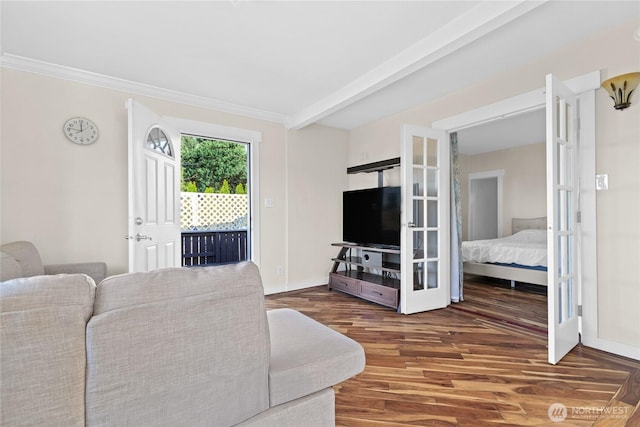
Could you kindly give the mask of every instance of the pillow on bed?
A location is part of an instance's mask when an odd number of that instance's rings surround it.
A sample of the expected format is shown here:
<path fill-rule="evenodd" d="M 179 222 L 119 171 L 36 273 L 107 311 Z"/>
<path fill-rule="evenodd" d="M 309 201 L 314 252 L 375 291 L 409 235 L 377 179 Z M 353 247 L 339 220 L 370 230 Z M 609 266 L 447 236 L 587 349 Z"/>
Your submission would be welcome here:
<path fill-rule="evenodd" d="M 547 230 L 540 230 L 526 229 L 528 230 L 523 230 L 516 233 L 511 236 L 512 238 L 523 241 L 540 242 L 546 242 L 547 236 Z"/>

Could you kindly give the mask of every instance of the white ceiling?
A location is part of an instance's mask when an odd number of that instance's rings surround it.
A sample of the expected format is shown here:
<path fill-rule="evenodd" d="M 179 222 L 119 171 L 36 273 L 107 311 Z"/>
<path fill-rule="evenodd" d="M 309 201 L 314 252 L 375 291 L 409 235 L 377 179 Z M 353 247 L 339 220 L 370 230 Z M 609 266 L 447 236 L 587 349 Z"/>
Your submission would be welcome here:
<path fill-rule="evenodd" d="M 2 66 L 47 73 L 211 107 L 283 123 L 289 127 L 301 128 L 313 122 L 349 129 L 429 101 L 524 64 L 633 18 L 640 21 L 640 1 L 288 1 L 105 1 L 1 1 Z"/>
<path fill-rule="evenodd" d="M 457 131 L 459 152 L 468 155 L 473 155 L 532 144 L 545 143 L 545 109 L 525 113 L 478 125 Z"/>

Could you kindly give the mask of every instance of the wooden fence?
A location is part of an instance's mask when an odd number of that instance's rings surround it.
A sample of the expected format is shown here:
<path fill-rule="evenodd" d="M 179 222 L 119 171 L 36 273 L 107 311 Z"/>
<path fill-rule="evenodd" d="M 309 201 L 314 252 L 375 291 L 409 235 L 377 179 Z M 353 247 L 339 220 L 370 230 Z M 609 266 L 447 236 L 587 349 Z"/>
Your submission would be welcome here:
<path fill-rule="evenodd" d="M 182 232 L 182 266 L 200 266 L 222 264 L 244 261 L 248 259 L 247 242 L 247 230 L 228 230 L 224 231 L 204 231 Z"/>

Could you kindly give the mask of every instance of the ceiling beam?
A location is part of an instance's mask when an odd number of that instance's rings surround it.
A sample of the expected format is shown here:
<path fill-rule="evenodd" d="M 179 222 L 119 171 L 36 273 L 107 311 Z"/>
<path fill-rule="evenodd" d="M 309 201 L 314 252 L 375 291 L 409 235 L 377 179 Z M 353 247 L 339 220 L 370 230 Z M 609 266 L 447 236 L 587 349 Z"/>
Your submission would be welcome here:
<path fill-rule="evenodd" d="M 288 129 L 300 129 L 334 113 L 431 64 L 470 43 L 544 4 L 547 0 L 540 1 L 520 0 L 519 1 L 491 2 L 481 2 L 476 6 L 378 66 L 326 97 L 294 114 L 286 124 Z"/>

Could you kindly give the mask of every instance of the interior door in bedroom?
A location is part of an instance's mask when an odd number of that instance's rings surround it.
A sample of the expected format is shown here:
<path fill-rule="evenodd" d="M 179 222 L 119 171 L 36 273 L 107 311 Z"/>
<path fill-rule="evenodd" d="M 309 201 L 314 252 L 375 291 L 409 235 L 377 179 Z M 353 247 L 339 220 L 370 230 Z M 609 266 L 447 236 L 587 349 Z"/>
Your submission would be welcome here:
<path fill-rule="evenodd" d="M 502 214 L 503 210 L 502 206 L 503 170 L 470 173 L 468 183 L 469 206 L 468 213 L 468 240 L 492 239 L 503 237 L 502 222 Z"/>
<path fill-rule="evenodd" d="M 548 362 L 554 365 L 579 342 L 578 291 L 580 283 L 580 266 L 578 262 L 579 234 L 577 219 L 579 183 L 578 176 L 578 151 L 579 145 L 577 127 L 578 108 L 575 94 L 553 75 L 546 75 L 546 149 L 547 163 L 548 277 Z"/>
<path fill-rule="evenodd" d="M 129 272 L 147 271 L 159 268 L 179 266 L 181 262 L 180 205 L 180 139 L 178 133 L 174 130 L 159 116 L 131 98 L 127 102 L 129 134 L 129 168 L 128 195 L 129 199 L 128 216 Z"/>
<path fill-rule="evenodd" d="M 449 260 L 449 233 L 450 143 L 446 132 L 417 126 L 404 125 L 401 152 L 402 195 L 401 242 L 401 277 L 400 312 L 406 314 L 414 313 L 446 307 L 450 303 L 449 282 L 450 269 Z"/>

